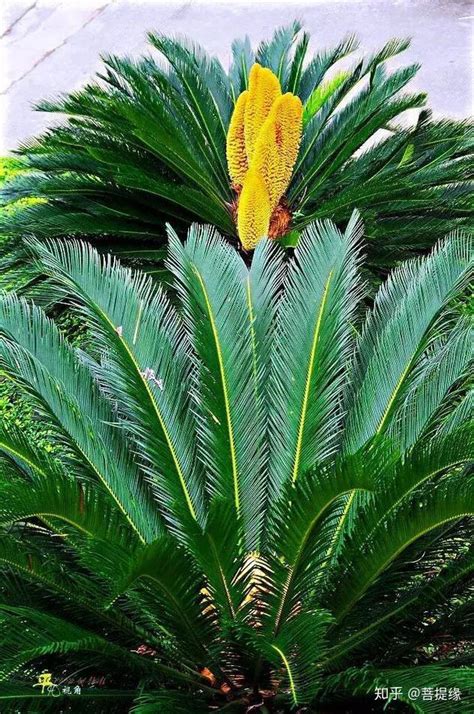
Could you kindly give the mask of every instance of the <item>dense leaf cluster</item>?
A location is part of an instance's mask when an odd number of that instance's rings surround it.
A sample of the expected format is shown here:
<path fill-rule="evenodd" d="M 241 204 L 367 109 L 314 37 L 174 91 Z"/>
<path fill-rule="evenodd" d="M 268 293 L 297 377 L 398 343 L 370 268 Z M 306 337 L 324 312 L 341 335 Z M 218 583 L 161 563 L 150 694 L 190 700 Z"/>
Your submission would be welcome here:
<path fill-rule="evenodd" d="M 86 666 L 108 677 L 105 689 L 84 688 L 79 711 L 87 711 L 88 701 L 101 711 L 170 712 L 246 711 L 255 704 L 276 712 L 309 705 L 326 712 L 337 706 L 373 707 L 375 686 L 404 686 L 433 686 L 460 687 L 466 712 L 473 703 L 462 643 L 470 629 L 466 597 L 473 566 L 469 516 L 472 512 L 472 393 L 468 385 L 472 337 L 471 321 L 454 300 L 465 288 L 472 269 L 472 244 L 456 231 L 427 257 L 411 261 L 396 270 L 379 290 L 372 310 L 364 315 L 361 273 L 362 225 L 355 213 L 343 234 L 329 221 L 308 226 L 290 260 L 274 242 L 261 241 L 249 266 L 216 230 L 193 226 L 184 245 L 170 228 L 167 266 L 173 280 L 170 291 L 78 241 L 28 241 L 28 250 L 53 288 L 87 326 L 93 348 L 72 346 L 42 309 L 11 293 L 0 297 L 0 369 L 28 396 L 62 454 L 60 460 L 34 445 L 13 425 L 1 427 L 0 660 L 2 711 L 22 706 L 26 712 L 51 701 L 32 688 L 36 672 L 47 668 L 57 681 Z M 458 702 L 418 701 L 422 712 L 463 711 Z M 425 657 L 423 645 L 444 642 L 445 655 Z M 80 706 L 71 696 L 61 694 L 63 706 Z"/>

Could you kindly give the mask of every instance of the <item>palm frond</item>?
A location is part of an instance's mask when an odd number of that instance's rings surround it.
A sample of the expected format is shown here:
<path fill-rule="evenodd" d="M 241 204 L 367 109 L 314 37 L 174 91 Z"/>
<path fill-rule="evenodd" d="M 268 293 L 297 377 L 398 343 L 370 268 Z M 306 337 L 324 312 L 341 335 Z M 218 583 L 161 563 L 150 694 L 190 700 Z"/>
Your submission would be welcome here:
<path fill-rule="evenodd" d="M 293 483 L 309 468 L 333 454 L 337 446 L 342 420 L 342 396 L 345 388 L 344 375 L 340 365 L 350 359 L 353 346 L 353 334 L 350 327 L 359 290 L 357 271 L 358 259 L 357 254 L 361 231 L 358 215 L 354 215 L 343 236 L 333 224 L 320 224 L 304 233 L 295 252 L 295 259 L 285 280 L 285 292 L 278 309 L 278 328 L 271 359 L 270 404 L 270 455 L 269 470 L 273 489 L 278 491 L 289 477 Z M 293 344 L 301 345 L 298 355 L 293 350 Z"/>
<path fill-rule="evenodd" d="M 74 351 L 63 339 L 54 323 L 46 317 L 39 308 L 32 306 L 12 295 L 8 295 L 0 301 L 0 361 L 2 368 L 12 379 L 17 380 L 36 398 L 41 406 L 66 435 L 70 445 L 89 467 L 91 473 L 106 489 L 139 537 L 145 541 L 153 538 L 159 530 L 159 522 L 153 509 L 150 491 L 131 458 L 119 427 L 108 404 L 102 399 L 89 371 L 83 366 Z"/>
<path fill-rule="evenodd" d="M 416 493 L 401 501 L 400 506 L 393 511 L 376 527 L 355 569 L 354 564 L 346 561 L 347 574 L 339 588 L 333 604 L 333 611 L 339 621 L 343 619 L 354 605 L 392 561 L 412 543 L 439 526 L 472 514 L 472 505 L 469 501 L 468 495 L 473 483 L 472 478 L 458 473 L 422 494 Z M 357 548 L 356 544 L 365 529 L 363 524 L 353 537 L 353 547 Z M 362 513 L 360 519 L 364 522 Z M 369 511 L 368 520 L 371 520 Z"/>
<path fill-rule="evenodd" d="M 373 437 L 386 429 L 414 367 L 427 345 L 430 327 L 453 295 L 468 278 L 472 259 L 472 241 L 462 234 L 455 233 L 445 242 L 440 244 L 428 258 L 408 263 L 394 271 L 377 295 L 372 312 L 365 323 L 358 351 L 358 358 L 354 375 L 354 393 L 350 401 L 346 434 L 346 449 L 356 450 Z M 438 334 L 442 333 L 439 326 Z"/>
<path fill-rule="evenodd" d="M 188 395 L 182 387 L 190 377 L 189 348 L 183 330 L 167 298 L 162 291 L 155 291 L 151 279 L 138 273 L 134 275 L 109 259 L 101 259 L 87 246 L 72 242 L 67 244 L 34 244 L 34 249 L 40 260 L 42 270 L 57 281 L 68 298 L 76 302 L 94 328 L 95 336 L 104 353 L 104 361 L 97 369 L 101 385 L 117 403 L 119 412 L 123 415 L 122 428 L 128 431 L 145 463 L 145 467 L 155 495 L 162 505 L 164 517 L 178 522 L 184 518 L 203 519 L 203 489 L 199 474 L 194 467 L 191 414 Z M 102 291 L 105 282 L 108 286 L 107 292 Z"/>
<path fill-rule="evenodd" d="M 199 456 L 206 468 L 210 478 L 211 496 L 224 498 L 232 492 L 236 517 L 242 521 L 249 548 L 255 547 L 262 519 L 263 499 L 262 463 L 264 434 L 262 409 L 254 397 L 256 389 L 252 327 L 248 303 L 248 270 L 240 257 L 211 230 L 194 227 L 190 231 L 186 244 L 182 246 L 176 234 L 170 232 L 170 250 L 168 267 L 175 277 L 175 285 L 184 309 L 184 318 L 189 338 L 195 354 L 196 385 L 194 399 L 197 411 Z"/>

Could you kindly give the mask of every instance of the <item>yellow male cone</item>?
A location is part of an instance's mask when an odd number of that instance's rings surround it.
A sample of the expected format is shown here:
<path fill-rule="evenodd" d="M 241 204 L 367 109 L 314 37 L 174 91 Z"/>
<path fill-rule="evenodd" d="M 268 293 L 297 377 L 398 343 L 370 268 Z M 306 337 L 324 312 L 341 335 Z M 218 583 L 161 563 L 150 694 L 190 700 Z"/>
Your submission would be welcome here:
<path fill-rule="evenodd" d="M 256 62 L 252 67 L 249 75 L 248 96 L 245 109 L 245 119 L 244 124 L 246 152 L 249 164 L 252 160 L 254 148 L 261 128 L 269 113 L 274 102 L 281 94 L 280 84 L 278 78 L 267 68 L 263 68 Z"/>
<path fill-rule="evenodd" d="M 259 133 L 255 147 L 252 166 L 261 173 L 269 194 L 271 210 L 275 209 L 290 183 L 293 169 L 297 158 L 302 132 L 302 117 L 303 109 L 301 101 L 298 97 L 290 93 L 286 93 L 275 101 L 269 115 Z"/>
<path fill-rule="evenodd" d="M 248 169 L 248 163 L 245 145 L 244 123 L 245 113 L 249 92 L 246 90 L 240 94 L 235 105 L 234 111 L 231 119 L 227 136 L 227 158 L 229 174 L 234 186 L 241 186 Z"/>
<path fill-rule="evenodd" d="M 244 250 L 253 250 L 262 237 L 268 234 L 271 212 L 269 195 L 261 174 L 257 171 L 250 168 L 246 175 L 243 185 L 239 200 L 237 218 L 238 233 Z"/>
<path fill-rule="evenodd" d="M 269 234 L 270 220 L 289 184 L 298 153 L 302 130 L 302 104 L 299 98 L 289 92 L 282 96 L 278 78 L 270 70 L 255 63 L 251 69 L 249 76 L 249 88 L 238 97 L 231 120 L 227 137 L 227 157 L 229 173 L 234 187 L 239 194 L 237 210 L 237 228 L 242 245 L 247 250 L 253 249 L 262 237 Z M 291 213 L 287 210 L 272 219 L 273 235 L 279 235 L 291 221 Z"/>

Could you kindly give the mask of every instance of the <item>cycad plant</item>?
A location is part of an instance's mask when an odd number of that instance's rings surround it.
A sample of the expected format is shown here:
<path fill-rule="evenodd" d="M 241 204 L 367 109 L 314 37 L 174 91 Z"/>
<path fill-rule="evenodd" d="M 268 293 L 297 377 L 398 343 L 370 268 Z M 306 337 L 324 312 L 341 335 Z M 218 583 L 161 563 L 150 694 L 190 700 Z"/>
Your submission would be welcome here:
<path fill-rule="evenodd" d="M 41 309 L 10 292 L 0 299 L 0 367 L 24 391 L 48 427 L 54 455 L 36 448 L 12 427 L 1 431 L 0 633 L 1 711 L 58 711 L 60 696 L 71 710 L 155 713 L 330 711 L 338 707 L 380 711 L 386 700 L 376 701 L 376 688 L 400 687 L 399 702 L 407 701 L 408 687 L 445 687 L 447 697 L 411 703 L 420 712 L 468 711 L 470 703 L 466 634 L 469 626 L 467 592 L 473 566 L 468 516 L 473 510 L 469 459 L 472 455 L 472 394 L 467 387 L 471 345 L 470 322 L 455 300 L 468 281 L 472 248 L 465 236 L 455 233 L 424 259 L 417 259 L 396 270 L 380 290 L 369 315 L 360 310 L 364 289 L 360 279 L 361 223 L 355 214 L 343 234 L 329 221 L 306 228 L 290 262 L 275 242 L 260 241 L 250 266 L 214 229 L 193 226 L 184 245 L 170 228 L 168 266 L 173 278 L 171 298 L 149 278 L 77 241 L 28 243 L 42 271 L 87 325 L 91 347 L 73 348 Z M 84 687 L 79 697 L 70 686 L 79 672 L 105 677 L 105 687 Z M 49 680 L 46 691 L 33 686 Z"/>
<path fill-rule="evenodd" d="M 385 267 L 408 254 L 429 248 L 450 230 L 473 220 L 469 197 L 472 161 L 472 131 L 467 122 L 431 119 L 423 93 L 404 92 L 419 66 L 412 65 L 389 72 L 386 61 L 408 48 L 408 41 L 392 40 L 377 52 L 350 63 L 349 56 L 357 50 L 357 41 L 350 36 L 331 49 L 308 54 L 309 36 L 296 24 L 276 31 L 272 39 L 252 51 L 249 40 L 233 42 L 233 61 L 229 71 L 192 41 L 171 39 L 156 33 L 148 35 L 154 54 L 137 60 L 107 56 L 99 80 L 66 97 L 41 103 L 40 110 L 63 113 L 65 121 L 19 149 L 28 171 L 18 175 L 4 192 L 4 201 L 26 197 L 40 200 L 2 218 L 0 232 L 12 236 L 2 264 L 14 268 L 22 258 L 18 238 L 26 233 L 39 237 L 86 236 L 102 249 L 155 262 L 160 259 L 166 219 L 172 221 L 179 232 L 194 220 L 212 223 L 224 234 L 251 249 L 264 232 L 289 244 L 297 243 L 300 231 L 314 219 L 329 218 L 344 226 L 356 206 L 365 220 L 368 260 L 372 267 Z M 418 120 L 400 124 L 400 116 L 408 110 L 414 110 Z M 237 151 L 235 141 L 245 125 L 244 147 Z M 252 171 L 240 197 L 243 180 L 238 169 Z M 291 133 L 286 150 L 280 140 Z"/>

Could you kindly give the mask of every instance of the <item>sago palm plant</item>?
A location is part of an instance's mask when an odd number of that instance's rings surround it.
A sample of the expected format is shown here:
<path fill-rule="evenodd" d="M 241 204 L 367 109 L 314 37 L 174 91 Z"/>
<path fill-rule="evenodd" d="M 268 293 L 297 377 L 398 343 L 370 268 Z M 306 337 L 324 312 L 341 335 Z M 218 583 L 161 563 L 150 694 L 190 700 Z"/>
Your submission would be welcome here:
<path fill-rule="evenodd" d="M 472 161 L 472 128 L 467 122 L 431 119 L 423 94 L 404 91 L 418 69 L 418 64 L 388 71 L 386 61 L 408 48 L 408 41 L 391 40 L 379 52 L 349 62 L 358 45 L 351 36 L 333 48 L 308 54 L 309 37 L 296 22 L 253 50 L 248 39 L 233 43 L 233 61 L 229 71 L 194 42 L 149 34 L 153 54 L 140 59 L 105 57 L 99 80 L 61 99 L 42 102 L 40 110 L 61 113 L 65 120 L 37 139 L 24 144 L 19 151 L 30 171 L 18 175 L 3 194 L 6 201 L 27 197 L 40 200 L 0 220 L 0 232 L 12 236 L 2 264 L 14 268 L 22 258 L 18 238 L 26 233 L 39 237 L 88 236 L 102 249 L 155 262 L 160 259 L 166 219 L 180 230 L 196 220 L 212 223 L 224 234 L 251 249 L 264 232 L 294 245 L 302 229 L 315 219 L 328 218 L 345 225 L 355 206 L 362 212 L 366 228 L 368 260 L 372 267 L 385 266 L 408 254 L 429 248 L 450 230 L 473 220 L 469 197 Z M 414 109 L 417 120 L 402 124 L 398 121 L 405 111 Z"/>
<path fill-rule="evenodd" d="M 260 241 L 250 266 L 214 229 L 192 226 L 184 245 L 170 228 L 167 266 L 174 279 L 170 292 L 79 241 L 30 241 L 27 247 L 52 285 L 88 326 L 90 348 L 73 348 L 41 309 L 10 292 L 0 299 L 0 369 L 27 394 L 58 448 L 52 455 L 36 448 L 12 427 L 1 431 L 0 711 L 88 710 L 180 713 L 321 711 L 381 711 L 387 700 L 376 700 L 376 688 L 399 687 L 394 712 L 412 687 L 443 688 L 446 696 L 410 703 L 419 712 L 467 711 L 472 704 L 467 663 L 468 602 L 466 596 L 473 565 L 469 536 L 473 501 L 469 459 L 472 455 L 472 399 L 468 379 L 471 350 L 470 322 L 455 300 L 468 284 L 472 247 L 466 236 L 454 233 L 430 254 L 397 268 L 379 291 L 369 315 L 360 308 L 365 289 L 360 279 L 362 225 L 354 214 L 343 234 L 329 220 L 306 228 L 290 261 L 275 242 Z M 78 673 L 106 678 L 104 686 L 73 690 Z"/>

